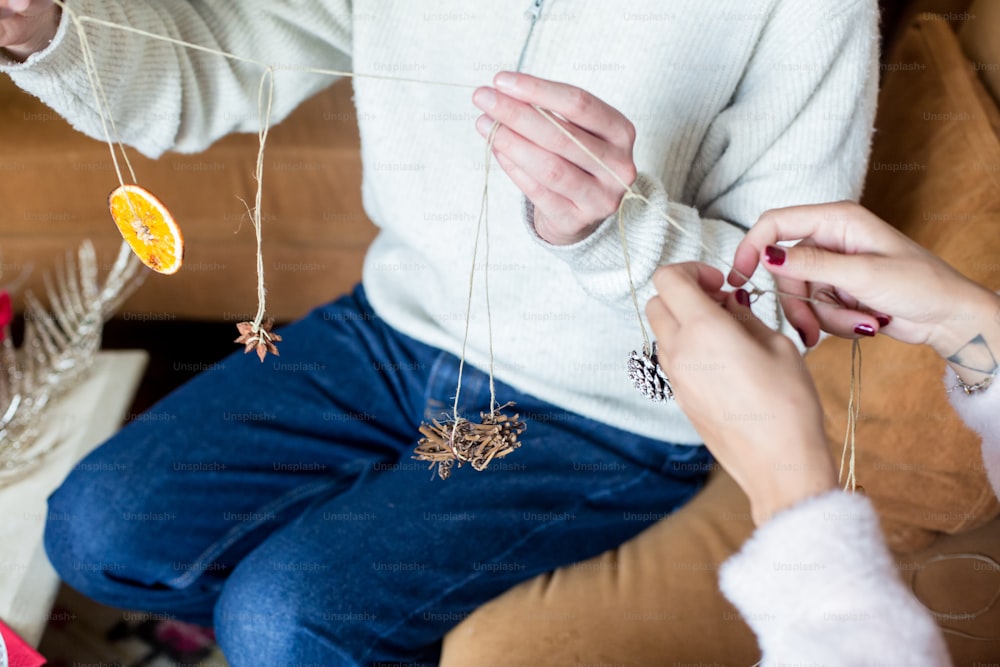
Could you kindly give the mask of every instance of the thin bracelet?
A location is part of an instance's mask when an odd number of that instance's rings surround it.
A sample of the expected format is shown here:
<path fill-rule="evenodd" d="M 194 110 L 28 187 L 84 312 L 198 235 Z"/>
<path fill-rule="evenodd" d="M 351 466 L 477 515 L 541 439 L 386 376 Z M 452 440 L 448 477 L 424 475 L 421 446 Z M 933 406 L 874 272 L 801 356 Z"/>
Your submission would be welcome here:
<path fill-rule="evenodd" d="M 962 380 L 962 378 L 956 374 L 956 385 L 948 392 L 950 393 L 955 389 L 961 389 L 967 395 L 972 395 L 984 391 L 990 387 L 1000 368 L 994 370 L 991 374 L 984 379 L 974 384 L 968 384 Z"/>

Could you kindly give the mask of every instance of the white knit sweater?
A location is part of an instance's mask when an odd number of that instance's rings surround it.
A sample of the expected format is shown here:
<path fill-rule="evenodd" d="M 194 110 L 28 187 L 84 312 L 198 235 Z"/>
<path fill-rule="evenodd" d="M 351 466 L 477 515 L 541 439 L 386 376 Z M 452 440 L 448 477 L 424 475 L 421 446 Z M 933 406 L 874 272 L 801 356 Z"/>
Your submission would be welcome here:
<path fill-rule="evenodd" d="M 650 276 L 660 264 L 699 258 L 722 267 L 747 229 L 766 208 L 858 198 L 864 176 L 877 87 L 877 10 L 875 0 L 545 0 L 525 53 L 524 72 L 581 86 L 622 111 L 637 126 L 638 187 L 691 232 L 681 235 L 643 207 L 630 205 L 627 225 L 633 275 L 642 307 L 652 292 Z M 367 214 L 381 229 L 366 258 L 363 280 L 373 307 L 389 324 L 412 337 L 451 352 L 460 352 L 475 221 L 482 189 L 484 140 L 475 131 L 471 90 L 360 78 L 353 80 L 364 162 L 363 193 Z M 498 378 L 547 401 L 626 430 L 666 441 L 697 444 L 699 437 L 676 406 L 650 403 L 633 389 L 623 368 L 629 352 L 642 346 L 615 224 L 608 220 L 589 238 L 572 246 L 552 247 L 526 228 L 524 197 L 498 168 L 491 182 L 491 297 Z M 303 65 L 471 84 L 488 84 L 497 70 L 514 68 L 529 33 L 529 0 L 285 0 L 280 2 L 213 0 L 70 0 L 74 11 L 282 65 Z M 88 26 L 117 125 L 126 141 L 150 156 L 168 150 L 199 151 L 230 131 L 256 131 L 259 69 L 102 27 Z M 89 135 L 101 136 L 77 39 L 65 17 L 52 46 L 22 64 L 4 63 L 2 69 Z M 279 70 L 275 116 L 281 118 L 331 79 Z M 487 363 L 486 313 L 480 281 L 475 296 L 468 359 L 482 369 Z M 754 309 L 774 327 L 781 319 L 774 299 L 765 298 Z M 756 284 L 773 287 L 761 271 Z"/>

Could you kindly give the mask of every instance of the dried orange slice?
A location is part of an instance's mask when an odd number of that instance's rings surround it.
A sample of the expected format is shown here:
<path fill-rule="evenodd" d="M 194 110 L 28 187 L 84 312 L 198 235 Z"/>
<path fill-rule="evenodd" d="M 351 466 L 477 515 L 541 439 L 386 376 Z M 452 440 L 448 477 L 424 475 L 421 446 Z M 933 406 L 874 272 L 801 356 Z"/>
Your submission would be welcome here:
<path fill-rule="evenodd" d="M 136 185 L 124 185 L 114 190 L 109 197 L 109 206 L 112 217 L 120 232 L 138 258 L 148 267 L 162 274 L 174 274 L 181 268 L 183 257 L 183 238 L 180 230 L 167 208 L 150 192 Z"/>

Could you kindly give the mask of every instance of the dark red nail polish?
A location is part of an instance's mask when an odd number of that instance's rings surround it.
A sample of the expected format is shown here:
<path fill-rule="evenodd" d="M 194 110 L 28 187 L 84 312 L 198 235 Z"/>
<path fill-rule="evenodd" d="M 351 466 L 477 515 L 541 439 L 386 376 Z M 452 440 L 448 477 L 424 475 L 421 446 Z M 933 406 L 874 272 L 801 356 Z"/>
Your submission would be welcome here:
<path fill-rule="evenodd" d="M 783 248 L 776 246 L 767 246 L 765 249 L 765 256 L 769 264 L 780 266 L 784 264 L 786 257 L 786 252 Z"/>
<path fill-rule="evenodd" d="M 859 324 L 854 328 L 855 334 L 871 337 L 875 336 L 876 332 L 875 332 L 874 328 L 867 324 Z"/>
<path fill-rule="evenodd" d="M 807 337 L 805 333 L 802 329 L 798 328 L 796 328 L 796 332 L 797 332 L 804 345 L 808 346 L 807 339 Z"/>
<path fill-rule="evenodd" d="M 746 307 L 750 307 L 750 297 L 749 293 L 745 290 L 741 288 L 735 291 L 735 298 L 737 302 L 741 305 Z"/>
<path fill-rule="evenodd" d="M 876 319 L 882 329 L 887 326 L 891 323 L 891 318 L 888 316 L 877 316 Z"/>

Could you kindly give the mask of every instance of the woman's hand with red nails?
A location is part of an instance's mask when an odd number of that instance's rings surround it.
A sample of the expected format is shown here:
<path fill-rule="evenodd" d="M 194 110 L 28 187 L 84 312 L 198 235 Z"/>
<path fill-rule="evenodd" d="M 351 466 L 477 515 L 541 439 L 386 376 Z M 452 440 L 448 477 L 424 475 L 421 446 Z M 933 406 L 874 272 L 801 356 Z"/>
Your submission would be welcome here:
<path fill-rule="evenodd" d="M 487 137 L 495 121 L 500 123 L 493 144 L 493 151 L 501 167 L 534 205 L 535 213 L 534 226 L 539 236 L 553 245 L 569 245 L 585 239 L 609 216 L 616 211 L 625 191 L 620 182 L 592 159 L 534 107 L 542 108 L 594 155 L 610 167 L 622 182 L 631 186 L 637 175 L 632 153 L 636 135 L 635 127 L 622 113 L 580 88 L 519 73 L 501 72 L 494 78 L 494 87 L 481 87 L 474 92 L 473 101 L 484 113 L 475 124 L 481 136 Z"/>
<path fill-rule="evenodd" d="M 32 54 L 45 48 L 55 36 L 59 24 L 60 9 L 50 0 L 0 0 L 0 47 L 12 58 L 22 61 Z"/>
<path fill-rule="evenodd" d="M 995 322 L 1000 304 L 996 295 L 961 275 L 952 267 L 862 207 L 850 202 L 785 208 L 765 212 L 738 246 L 729 283 L 741 287 L 760 263 L 775 276 L 779 291 L 810 297 L 822 303 L 812 303 L 791 297 L 781 298 L 787 319 L 806 334 L 809 345 L 817 341 L 820 328 L 839 336 L 852 338 L 881 332 L 905 343 L 928 344 L 946 358 Z M 793 247 L 778 247 L 777 242 L 803 240 Z"/>
<path fill-rule="evenodd" d="M 786 337 L 768 328 L 750 312 L 748 295 L 742 290 L 728 294 L 722 293 L 723 275 L 715 269 L 701 263 L 688 263 L 659 268 L 652 278 L 658 292 L 645 309 L 657 340 L 659 360 L 672 385 L 675 398 L 717 460 L 743 488 L 751 502 L 754 518 L 758 525 L 777 512 L 836 487 L 836 477 L 823 430 L 823 416 L 816 390 L 795 346 Z"/>

